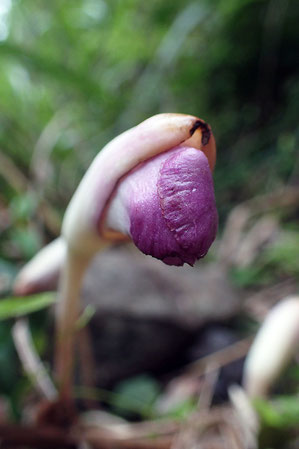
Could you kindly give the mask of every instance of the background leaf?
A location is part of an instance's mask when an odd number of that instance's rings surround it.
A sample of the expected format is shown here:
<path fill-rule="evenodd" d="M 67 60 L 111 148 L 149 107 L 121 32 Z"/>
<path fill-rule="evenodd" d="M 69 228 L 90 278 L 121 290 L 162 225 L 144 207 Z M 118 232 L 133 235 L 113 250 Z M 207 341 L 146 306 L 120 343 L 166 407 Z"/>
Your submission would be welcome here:
<path fill-rule="evenodd" d="M 0 320 L 4 320 L 10 318 L 14 318 L 41 310 L 48 307 L 56 302 L 56 294 L 52 293 L 45 293 L 24 297 L 16 297 L 6 298 L 0 301 Z"/>

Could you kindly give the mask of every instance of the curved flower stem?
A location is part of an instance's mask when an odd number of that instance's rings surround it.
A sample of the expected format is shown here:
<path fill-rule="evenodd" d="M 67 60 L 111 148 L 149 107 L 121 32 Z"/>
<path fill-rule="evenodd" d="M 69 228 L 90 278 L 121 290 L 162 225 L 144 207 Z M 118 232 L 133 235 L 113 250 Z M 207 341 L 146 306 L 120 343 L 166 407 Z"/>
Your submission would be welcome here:
<path fill-rule="evenodd" d="M 68 248 L 64 267 L 61 275 L 59 292 L 60 298 L 56 319 L 56 346 L 55 361 L 56 379 L 58 383 L 60 398 L 67 399 L 71 399 L 73 377 L 74 357 L 74 346 L 76 327 L 76 323 L 79 314 L 80 300 L 80 291 L 84 275 L 87 267 L 92 257 L 76 253 L 70 248 Z"/>

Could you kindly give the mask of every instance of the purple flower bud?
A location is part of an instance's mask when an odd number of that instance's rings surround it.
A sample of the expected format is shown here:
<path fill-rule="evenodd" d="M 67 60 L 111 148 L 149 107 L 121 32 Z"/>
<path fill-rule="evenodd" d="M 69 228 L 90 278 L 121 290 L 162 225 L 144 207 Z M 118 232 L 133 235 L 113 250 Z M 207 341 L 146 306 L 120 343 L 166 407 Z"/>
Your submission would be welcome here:
<path fill-rule="evenodd" d="M 166 264 L 180 266 L 186 263 L 193 265 L 197 259 L 205 256 L 216 236 L 218 219 L 215 201 L 212 177 L 207 158 L 200 150 L 184 146 L 178 146 L 139 165 L 127 175 L 119 184 L 108 211 L 107 222 L 108 226 L 126 233 L 131 236 L 135 244 L 143 253 L 151 255 L 161 260 Z"/>

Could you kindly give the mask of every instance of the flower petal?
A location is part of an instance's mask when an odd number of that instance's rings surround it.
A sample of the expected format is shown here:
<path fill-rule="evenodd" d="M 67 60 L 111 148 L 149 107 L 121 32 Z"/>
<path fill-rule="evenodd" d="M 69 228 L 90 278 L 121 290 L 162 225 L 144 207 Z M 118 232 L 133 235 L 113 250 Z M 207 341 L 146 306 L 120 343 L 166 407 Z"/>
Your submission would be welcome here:
<path fill-rule="evenodd" d="M 173 233 L 176 240 L 182 249 L 198 258 L 204 257 L 215 238 L 217 230 L 218 219 L 216 209 L 212 178 L 207 159 L 202 152 L 192 148 L 182 148 L 167 159 L 160 170 L 160 177 L 158 183 L 158 190 L 160 198 L 160 203 L 164 218 L 169 228 Z"/>
<path fill-rule="evenodd" d="M 193 265 L 198 258 L 202 257 L 206 254 L 216 235 L 218 221 L 214 195 L 212 178 L 207 158 L 201 151 L 191 148 L 180 146 L 157 156 L 141 164 L 127 175 L 120 183 L 110 205 L 106 224 L 111 228 L 130 235 L 136 245 L 143 253 L 152 255 L 167 264 L 179 266 L 185 263 Z"/>

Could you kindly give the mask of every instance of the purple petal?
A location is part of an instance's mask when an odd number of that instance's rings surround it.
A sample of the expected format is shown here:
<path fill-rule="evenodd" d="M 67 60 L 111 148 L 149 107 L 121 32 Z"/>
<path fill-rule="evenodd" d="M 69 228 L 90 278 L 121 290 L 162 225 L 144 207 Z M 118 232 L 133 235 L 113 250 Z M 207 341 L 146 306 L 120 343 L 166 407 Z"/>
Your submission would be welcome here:
<path fill-rule="evenodd" d="M 158 180 L 158 190 L 162 212 L 164 218 L 168 227 L 173 234 L 180 247 L 189 254 L 199 258 L 204 257 L 216 236 L 218 219 L 215 202 L 212 177 L 206 156 L 200 151 L 190 148 L 185 148 L 180 151 L 176 152 L 166 160 L 160 170 L 160 176 Z"/>
<path fill-rule="evenodd" d="M 207 158 L 201 151 L 187 147 L 179 147 L 155 157 L 140 165 L 126 177 L 122 184 L 127 184 L 121 194 L 127 198 L 130 227 L 129 233 L 137 247 L 144 253 L 160 259 L 167 264 L 179 266 L 185 263 L 193 265 L 196 260 L 206 254 L 216 236 L 218 219 L 215 203 L 212 178 Z"/>

